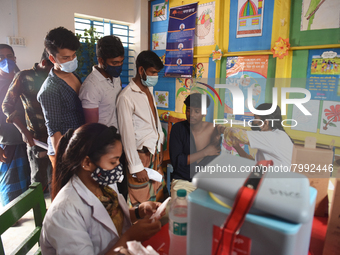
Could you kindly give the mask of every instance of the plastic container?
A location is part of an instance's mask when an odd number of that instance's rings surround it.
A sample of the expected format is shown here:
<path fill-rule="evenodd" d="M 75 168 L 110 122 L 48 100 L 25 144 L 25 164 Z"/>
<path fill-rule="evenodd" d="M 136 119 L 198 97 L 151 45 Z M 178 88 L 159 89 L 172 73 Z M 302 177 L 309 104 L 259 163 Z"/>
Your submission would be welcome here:
<path fill-rule="evenodd" d="M 186 190 L 180 188 L 177 192 L 177 196 L 171 205 L 169 212 L 169 228 L 170 244 L 169 255 L 186 255 L 187 231 L 187 218 L 188 204 L 186 196 Z"/>

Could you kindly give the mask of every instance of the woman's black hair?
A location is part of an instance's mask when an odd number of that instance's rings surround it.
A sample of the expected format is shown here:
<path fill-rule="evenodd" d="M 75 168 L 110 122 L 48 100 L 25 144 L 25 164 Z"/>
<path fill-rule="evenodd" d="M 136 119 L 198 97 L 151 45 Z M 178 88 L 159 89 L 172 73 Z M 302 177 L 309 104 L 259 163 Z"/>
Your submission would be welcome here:
<path fill-rule="evenodd" d="M 268 115 L 256 115 L 263 121 L 273 119 L 275 119 L 275 121 L 270 121 L 270 128 L 273 130 L 277 129 L 286 132 L 284 129 L 284 127 L 282 125 L 282 119 L 281 110 L 278 104 L 274 112 Z M 264 103 L 262 104 L 261 104 L 255 109 L 260 110 L 267 110 L 271 109 L 272 105 L 272 103 Z M 290 138 L 292 142 L 294 141 Z"/>
<path fill-rule="evenodd" d="M 58 143 L 56 155 L 56 166 L 53 170 L 52 181 L 52 200 L 60 190 L 81 167 L 81 163 L 86 156 L 88 156 L 92 162 L 96 164 L 102 156 L 106 154 L 109 146 L 114 146 L 117 141 L 121 141 L 121 138 L 115 127 L 108 127 L 99 123 L 89 123 L 80 127 L 75 131 L 71 129 L 67 131 Z"/>

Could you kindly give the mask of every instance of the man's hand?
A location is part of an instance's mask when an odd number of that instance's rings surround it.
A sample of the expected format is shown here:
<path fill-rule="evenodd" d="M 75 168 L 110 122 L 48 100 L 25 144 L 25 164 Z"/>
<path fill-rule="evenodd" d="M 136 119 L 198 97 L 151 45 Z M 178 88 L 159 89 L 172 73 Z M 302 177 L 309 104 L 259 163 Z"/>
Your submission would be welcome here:
<path fill-rule="evenodd" d="M 7 158 L 5 154 L 5 152 L 0 146 L 0 161 L 6 163 L 6 158 Z"/>
<path fill-rule="evenodd" d="M 139 214 L 141 218 L 143 218 L 148 215 L 149 217 L 156 212 L 156 211 L 161 204 L 162 203 L 158 202 L 146 201 L 148 202 L 144 202 L 139 205 Z"/>
<path fill-rule="evenodd" d="M 159 154 L 159 165 L 162 165 L 163 161 L 163 148 L 161 148 L 161 150 Z"/>
<path fill-rule="evenodd" d="M 23 141 L 29 145 L 31 147 L 35 145 L 33 138 L 33 136 L 26 128 L 26 132 L 25 130 L 23 134 L 22 132 L 22 137 Z"/>
<path fill-rule="evenodd" d="M 205 156 L 212 156 L 219 155 L 221 151 L 221 149 L 220 145 L 209 144 L 204 150 L 205 154 Z"/>
<path fill-rule="evenodd" d="M 148 175 L 146 170 L 145 169 L 143 170 L 142 171 L 135 174 L 137 178 L 137 181 L 141 183 L 143 183 L 149 181 Z"/>

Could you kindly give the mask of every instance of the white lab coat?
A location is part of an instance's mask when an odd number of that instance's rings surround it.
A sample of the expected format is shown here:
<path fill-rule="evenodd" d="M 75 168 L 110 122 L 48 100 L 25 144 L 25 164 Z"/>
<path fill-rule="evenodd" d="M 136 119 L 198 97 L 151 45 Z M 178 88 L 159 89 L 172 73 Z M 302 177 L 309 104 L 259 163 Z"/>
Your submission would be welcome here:
<path fill-rule="evenodd" d="M 119 239 L 115 225 L 104 207 L 100 201 L 82 182 L 77 175 L 74 175 L 66 185 L 61 189 L 48 210 L 44 220 L 40 238 L 40 242 L 41 250 L 43 255 L 58 254 L 80 254 L 84 255 L 103 254 L 107 252 Z M 131 225 L 129 210 L 124 197 L 113 187 L 116 191 L 118 195 L 119 203 L 124 213 L 124 217 L 123 234 Z"/>

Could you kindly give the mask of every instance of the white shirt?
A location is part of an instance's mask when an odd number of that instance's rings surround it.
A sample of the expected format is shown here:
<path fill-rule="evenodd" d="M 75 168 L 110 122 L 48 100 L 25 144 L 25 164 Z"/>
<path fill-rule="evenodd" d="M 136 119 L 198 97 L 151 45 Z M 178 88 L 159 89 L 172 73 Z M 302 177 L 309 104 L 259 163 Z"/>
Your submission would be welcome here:
<path fill-rule="evenodd" d="M 76 174 L 71 179 L 60 191 L 52 203 L 45 216 L 40 238 L 40 246 L 43 255 L 58 254 L 83 254 L 81 255 L 105 254 L 118 241 L 119 237 L 115 226 L 107 211 L 99 200 L 82 182 Z M 116 191 L 118 195 L 119 203 L 124 213 L 124 218 L 123 233 L 131 226 L 129 210 L 123 196 Z M 109 186 L 114 189 L 114 186 Z"/>
<path fill-rule="evenodd" d="M 273 160 L 274 166 L 291 166 L 292 155 L 293 149 L 293 144 L 290 138 L 285 132 L 281 130 L 276 129 L 271 131 L 247 131 L 247 133 L 249 140 L 250 147 L 255 148 L 253 149 L 258 149 L 256 156 L 256 161 L 265 160 Z"/>
<path fill-rule="evenodd" d="M 139 157 L 137 150 L 141 150 L 145 146 L 154 155 L 157 145 L 157 150 L 160 151 L 164 138 L 164 136 L 159 118 L 157 116 L 157 124 L 156 122 L 146 94 L 139 89 L 132 79 L 128 86 L 125 87 L 118 97 L 116 108 L 117 106 L 118 123 L 124 149 L 128 163 L 128 167 L 131 174 L 133 174 L 144 170 L 144 167 Z M 157 114 L 157 109 L 154 98 L 152 95 L 154 106 Z M 151 96 L 154 88 L 149 88 Z"/>
<path fill-rule="evenodd" d="M 82 102 L 82 107 L 85 109 L 89 109 L 98 108 L 99 114 L 99 118 L 98 123 L 118 128 L 116 112 L 116 103 L 117 97 L 122 88 L 121 87 L 121 81 L 119 77 L 115 78 L 113 76 L 113 81 L 109 78 L 105 78 L 93 65 L 92 71 L 87 77 L 80 88 L 79 97 Z"/>

